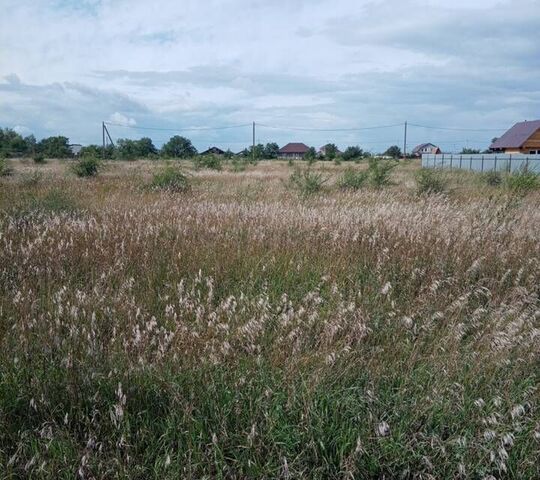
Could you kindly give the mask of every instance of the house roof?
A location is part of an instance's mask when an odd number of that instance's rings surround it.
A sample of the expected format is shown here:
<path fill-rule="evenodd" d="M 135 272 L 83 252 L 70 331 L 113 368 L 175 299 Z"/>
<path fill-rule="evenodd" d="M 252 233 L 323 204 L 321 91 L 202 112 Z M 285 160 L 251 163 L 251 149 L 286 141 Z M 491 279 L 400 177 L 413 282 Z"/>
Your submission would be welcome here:
<path fill-rule="evenodd" d="M 217 154 L 224 154 L 225 152 L 221 149 L 217 147 L 213 146 L 214 147 L 209 147 L 206 151 L 202 152 L 201 151 L 201 155 L 210 154 L 210 153 Z"/>
<path fill-rule="evenodd" d="M 279 149 L 279 153 L 295 153 L 302 154 L 306 153 L 309 149 L 309 147 L 303 143 L 288 143 L 283 147 Z"/>
<path fill-rule="evenodd" d="M 490 149 L 519 148 L 540 128 L 540 120 L 535 120 L 533 121 L 526 121 L 517 123 L 506 132 L 499 138 L 491 144 Z"/>
<path fill-rule="evenodd" d="M 427 147 L 438 148 L 437 146 L 431 143 L 422 143 L 424 144 L 417 145 L 417 146 L 413 148 L 412 152 L 415 153 Z"/>

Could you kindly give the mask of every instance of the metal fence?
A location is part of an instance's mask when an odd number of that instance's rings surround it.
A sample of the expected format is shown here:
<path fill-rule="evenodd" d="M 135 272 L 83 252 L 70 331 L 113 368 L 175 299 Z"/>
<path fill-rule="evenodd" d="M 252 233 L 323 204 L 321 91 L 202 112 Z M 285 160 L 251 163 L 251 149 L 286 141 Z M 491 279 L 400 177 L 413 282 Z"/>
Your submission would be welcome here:
<path fill-rule="evenodd" d="M 540 155 L 510 154 L 422 154 L 422 167 L 431 168 L 437 168 L 458 169 L 482 172 L 492 171 L 511 172 L 521 171 L 525 170 L 540 173 Z"/>

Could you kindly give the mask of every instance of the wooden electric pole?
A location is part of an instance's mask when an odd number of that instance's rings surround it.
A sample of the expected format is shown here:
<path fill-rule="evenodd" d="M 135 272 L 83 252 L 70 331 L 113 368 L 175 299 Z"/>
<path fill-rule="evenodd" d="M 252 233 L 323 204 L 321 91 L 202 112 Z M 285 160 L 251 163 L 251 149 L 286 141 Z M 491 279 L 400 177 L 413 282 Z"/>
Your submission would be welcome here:
<path fill-rule="evenodd" d="M 255 161 L 255 123 L 253 120 L 252 131 L 252 159 L 254 163 Z"/>
<path fill-rule="evenodd" d="M 407 121 L 405 121 L 404 126 L 404 142 L 403 155 L 404 159 L 406 159 L 407 151 Z"/>

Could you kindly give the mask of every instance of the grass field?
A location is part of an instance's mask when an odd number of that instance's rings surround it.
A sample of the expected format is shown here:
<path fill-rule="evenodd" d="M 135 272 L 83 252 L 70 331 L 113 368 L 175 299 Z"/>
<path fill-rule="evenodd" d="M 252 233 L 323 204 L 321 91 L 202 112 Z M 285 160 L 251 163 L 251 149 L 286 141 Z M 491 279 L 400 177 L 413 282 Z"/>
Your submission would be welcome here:
<path fill-rule="evenodd" d="M 192 188 L 180 194 L 146 188 L 161 162 L 110 162 L 96 178 L 78 179 L 61 160 L 37 166 L 30 161 L 11 160 L 12 176 L 0 178 L 0 478 L 85 478 L 194 478 L 424 478 L 540 478 L 540 192 L 518 194 L 504 186 L 488 186 L 481 176 L 464 172 L 447 173 L 446 194 L 417 195 L 415 183 L 416 161 L 398 166 L 392 173 L 392 184 L 378 189 L 367 185 L 357 190 L 342 190 L 336 185 L 346 166 L 317 163 L 313 168 L 326 180 L 320 192 L 302 196 L 287 182 L 294 169 L 282 162 L 262 162 L 241 172 L 196 170 L 184 163 Z"/>

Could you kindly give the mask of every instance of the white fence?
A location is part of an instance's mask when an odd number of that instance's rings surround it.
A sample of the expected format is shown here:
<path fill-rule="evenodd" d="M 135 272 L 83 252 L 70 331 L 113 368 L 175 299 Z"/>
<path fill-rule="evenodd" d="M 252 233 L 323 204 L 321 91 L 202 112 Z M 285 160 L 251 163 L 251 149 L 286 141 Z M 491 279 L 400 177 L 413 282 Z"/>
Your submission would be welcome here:
<path fill-rule="evenodd" d="M 482 172 L 493 171 L 502 171 L 511 172 L 525 170 L 540 173 L 540 155 L 509 154 L 422 154 L 422 167 L 431 168 L 437 168 L 460 169 Z"/>

